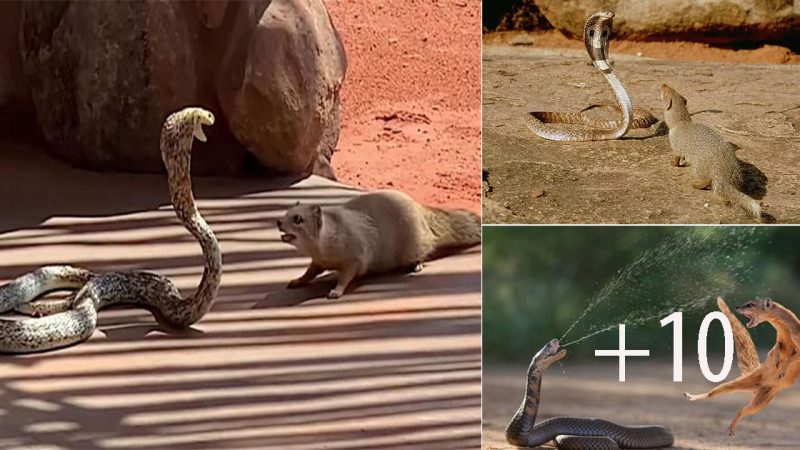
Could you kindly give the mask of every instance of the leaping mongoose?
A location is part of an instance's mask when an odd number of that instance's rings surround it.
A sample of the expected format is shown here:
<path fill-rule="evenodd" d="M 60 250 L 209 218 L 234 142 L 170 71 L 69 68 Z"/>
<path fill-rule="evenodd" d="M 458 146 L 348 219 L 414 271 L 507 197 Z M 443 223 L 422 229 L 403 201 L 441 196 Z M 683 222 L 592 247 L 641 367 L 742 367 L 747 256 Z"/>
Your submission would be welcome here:
<path fill-rule="evenodd" d="M 341 205 L 326 207 L 298 203 L 287 211 L 283 219 L 276 222 L 281 233 L 281 240 L 294 246 L 304 255 L 312 258 L 305 274 L 289 282 L 288 289 L 306 285 L 327 269 L 338 272 L 338 284 L 327 296 L 332 299 L 341 297 L 353 279 L 368 274 L 383 273 L 398 270 L 414 271 L 425 261 L 453 250 L 458 250 L 481 244 L 481 224 L 479 215 L 463 210 L 447 210 L 421 205 L 407 195 L 398 191 L 384 190 L 357 196 Z"/>
<path fill-rule="evenodd" d="M 672 166 L 681 166 L 688 161 L 692 175 L 692 187 L 699 189 L 710 189 L 727 204 L 738 204 L 757 221 L 761 222 L 761 208 L 758 202 L 740 191 L 743 184 L 742 171 L 733 146 L 714 130 L 704 125 L 693 122 L 687 108 L 687 99 L 667 85 L 663 83 L 660 96 L 665 109 L 665 121 L 669 129 L 669 141 L 673 151 Z"/>

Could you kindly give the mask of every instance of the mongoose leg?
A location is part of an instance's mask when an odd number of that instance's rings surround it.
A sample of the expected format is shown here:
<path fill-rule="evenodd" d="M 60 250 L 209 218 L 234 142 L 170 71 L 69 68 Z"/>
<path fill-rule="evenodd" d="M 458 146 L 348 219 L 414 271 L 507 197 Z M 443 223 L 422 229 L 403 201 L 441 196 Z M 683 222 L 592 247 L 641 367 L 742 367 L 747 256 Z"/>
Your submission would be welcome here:
<path fill-rule="evenodd" d="M 357 274 L 358 266 L 354 264 L 353 266 L 348 266 L 338 271 L 338 281 L 337 285 L 334 289 L 330 291 L 327 297 L 330 299 L 336 299 L 341 297 L 345 292 L 348 286 Z"/>
<path fill-rule="evenodd" d="M 297 278 L 290 281 L 290 282 L 286 287 L 290 289 L 301 287 L 306 285 L 313 280 L 325 270 L 318 266 L 313 263 L 310 263 L 304 274 Z"/>
<path fill-rule="evenodd" d="M 680 167 L 684 165 L 686 163 L 681 155 L 673 155 L 671 162 L 671 165 L 676 167 Z"/>
<path fill-rule="evenodd" d="M 764 409 L 777 394 L 779 390 L 768 388 L 762 388 L 757 391 L 748 405 L 740 409 L 729 427 L 729 435 L 734 437 L 736 427 L 739 421 L 746 416 L 755 414 Z"/>
<path fill-rule="evenodd" d="M 735 351 L 739 368 L 742 375 L 749 373 L 756 369 L 759 365 L 759 361 L 758 354 L 750 334 L 741 322 L 730 310 L 722 297 L 718 297 L 717 300 L 718 309 L 725 314 L 729 321 L 732 328 L 733 334 Z"/>
<path fill-rule="evenodd" d="M 722 384 L 718 386 L 706 393 L 697 395 L 693 395 L 689 393 L 684 393 L 684 396 L 690 401 L 713 398 L 724 393 L 735 391 L 751 390 L 758 386 L 762 377 L 760 371 L 754 371 Z"/>

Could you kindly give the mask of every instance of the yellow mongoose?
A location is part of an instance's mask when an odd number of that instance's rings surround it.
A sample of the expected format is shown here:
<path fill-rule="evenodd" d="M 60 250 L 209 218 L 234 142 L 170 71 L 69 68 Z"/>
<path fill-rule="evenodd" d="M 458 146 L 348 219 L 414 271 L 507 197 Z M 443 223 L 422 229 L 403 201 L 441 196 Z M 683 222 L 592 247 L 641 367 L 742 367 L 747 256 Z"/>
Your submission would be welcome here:
<path fill-rule="evenodd" d="M 338 285 L 328 294 L 328 298 L 340 298 L 355 277 L 401 269 L 414 270 L 424 261 L 440 255 L 448 251 L 478 245 L 481 238 L 481 223 L 478 215 L 462 210 L 446 210 L 423 206 L 401 192 L 385 190 L 358 196 L 341 205 L 325 208 L 315 205 L 296 205 L 288 210 L 283 219 L 277 222 L 282 241 L 290 244 L 312 259 L 305 273 L 289 283 L 288 289 L 306 285 L 325 270 L 338 271 Z"/>
<path fill-rule="evenodd" d="M 793 385 L 800 376 L 800 321 L 795 314 L 783 306 L 769 299 L 755 299 L 735 309 L 748 319 L 747 328 L 752 328 L 765 321 L 770 323 L 776 330 L 776 343 L 769 352 L 763 364 L 759 364 L 758 355 L 751 337 L 745 328 L 720 297 L 717 301 L 719 309 L 727 316 L 732 326 L 736 352 L 741 373 L 740 377 L 722 384 L 707 393 L 699 395 L 683 394 L 691 401 L 710 398 L 732 391 L 753 391 L 753 396 L 750 404 L 740 409 L 729 427 L 729 434 L 733 437 L 738 422 L 745 416 L 754 414 L 764 409 L 777 394 Z"/>
<path fill-rule="evenodd" d="M 699 189 L 712 188 L 714 193 L 727 203 L 739 205 L 757 221 L 761 221 L 761 207 L 755 200 L 740 192 L 743 182 L 743 175 L 732 145 L 724 140 L 716 131 L 704 125 L 693 123 L 687 108 L 687 100 L 671 87 L 663 83 L 660 96 L 665 109 L 665 121 L 669 129 L 669 140 L 673 151 L 672 166 L 681 166 L 684 160 L 690 164 L 692 175 L 692 187 Z"/>

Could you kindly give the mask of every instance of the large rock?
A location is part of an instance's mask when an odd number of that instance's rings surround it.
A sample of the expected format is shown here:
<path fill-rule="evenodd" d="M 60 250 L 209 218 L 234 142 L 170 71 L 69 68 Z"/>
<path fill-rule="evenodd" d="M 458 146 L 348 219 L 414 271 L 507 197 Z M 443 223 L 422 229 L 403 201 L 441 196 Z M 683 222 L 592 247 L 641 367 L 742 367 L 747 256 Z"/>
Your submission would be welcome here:
<path fill-rule="evenodd" d="M 167 1 L 60 1 L 24 2 L 19 35 L 21 62 L 40 129 L 52 152 L 72 164 L 94 169 L 155 172 L 163 170 L 158 148 L 161 125 L 168 113 L 189 105 L 202 105 L 217 115 L 217 124 L 209 129 L 209 143 L 193 155 L 193 170 L 199 174 L 226 174 L 242 172 L 257 164 L 248 149 L 267 170 L 296 174 L 312 173 L 321 154 L 323 167 L 338 139 L 339 90 L 345 70 L 344 50 L 321 1 Z M 6 31 L 0 32 L 0 46 Z"/>
<path fill-rule="evenodd" d="M 22 1 L 5 1 L 0 3 L 0 108 L 13 101 L 16 107 L 30 107 L 27 82 L 22 67 L 22 62 L 19 49 L 19 35 L 22 13 Z"/>
<path fill-rule="evenodd" d="M 729 42 L 797 39 L 800 28 L 800 0 L 673 0 L 669 1 L 657 0 L 535 0 L 538 6 L 551 24 L 569 36 L 580 38 L 587 18 L 596 11 L 606 9 L 615 11 L 614 28 L 615 37 L 635 40 L 674 39 L 719 43 Z"/>
<path fill-rule="evenodd" d="M 232 132 L 265 166 L 292 173 L 313 171 L 316 166 L 318 172 L 324 173 L 325 160 L 329 160 L 338 139 L 340 102 L 339 93 L 346 69 L 345 51 L 322 0 L 273 0 L 262 14 L 254 14 L 250 5 L 231 4 L 239 9 L 232 24 L 234 28 L 218 67 L 217 81 L 219 100 Z"/>

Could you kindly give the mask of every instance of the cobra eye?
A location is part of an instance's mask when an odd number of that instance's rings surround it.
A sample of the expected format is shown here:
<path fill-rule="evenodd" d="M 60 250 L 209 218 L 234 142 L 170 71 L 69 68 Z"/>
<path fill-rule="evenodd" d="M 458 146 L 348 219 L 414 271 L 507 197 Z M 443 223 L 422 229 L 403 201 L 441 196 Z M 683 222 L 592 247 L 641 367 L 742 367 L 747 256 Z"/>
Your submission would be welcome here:
<path fill-rule="evenodd" d="M 303 223 L 303 219 L 300 215 L 297 215 L 293 216 L 293 222 L 294 224 L 299 225 Z"/>

